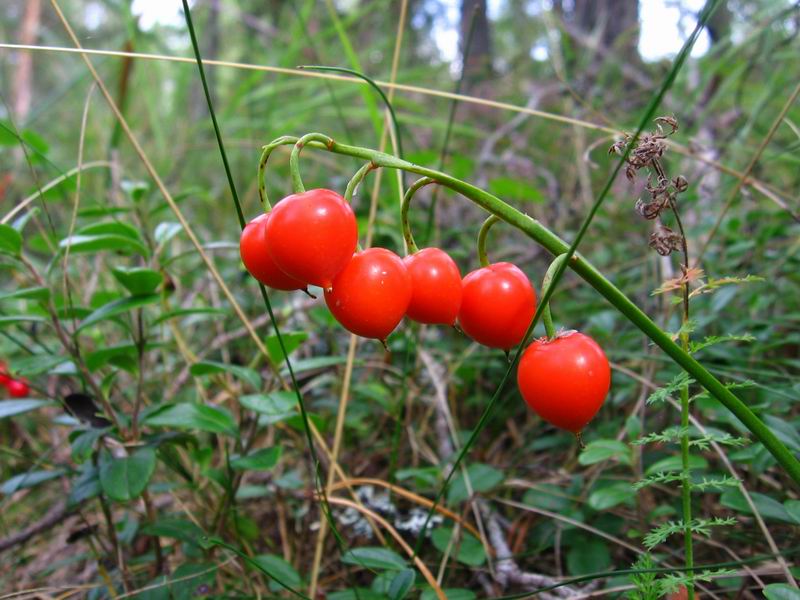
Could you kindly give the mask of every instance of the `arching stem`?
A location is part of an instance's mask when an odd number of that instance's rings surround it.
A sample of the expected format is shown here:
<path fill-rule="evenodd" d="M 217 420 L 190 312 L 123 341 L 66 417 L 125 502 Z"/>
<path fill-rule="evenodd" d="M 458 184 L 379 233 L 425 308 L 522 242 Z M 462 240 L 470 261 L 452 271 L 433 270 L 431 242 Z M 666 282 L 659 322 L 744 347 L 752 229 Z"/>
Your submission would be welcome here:
<path fill-rule="evenodd" d="M 370 161 L 361 167 L 354 175 L 348 183 L 344 195 L 344 200 L 350 203 L 355 192 L 358 187 L 370 171 L 378 168 L 378 165 Z"/>
<path fill-rule="evenodd" d="M 423 187 L 437 182 L 433 179 L 428 177 L 423 177 L 415 182 L 405 193 L 401 205 L 401 221 L 404 239 L 405 239 L 409 255 L 416 253 L 419 249 L 416 244 L 412 234 L 408 217 L 408 212 L 411 199 L 416 192 Z"/>
<path fill-rule="evenodd" d="M 490 263 L 489 262 L 485 247 L 487 235 L 490 229 L 496 222 L 500 221 L 500 218 L 496 215 L 492 213 L 484 222 L 479 231 L 477 245 L 478 257 L 481 267 L 488 267 Z"/>
<path fill-rule="evenodd" d="M 295 138 L 288 136 L 282 136 L 272 142 L 264 147 L 259 161 L 257 175 L 257 182 L 259 197 L 265 212 L 271 211 L 271 204 L 268 199 L 265 180 L 265 175 L 267 163 L 271 154 L 277 147 L 288 144 L 293 142 Z"/>
<path fill-rule="evenodd" d="M 295 142 L 290 155 L 290 173 L 293 190 L 296 194 L 306 192 L 300 175 L 299 164 L 299 156 L 300 152 L 307 143 L 312 142 L 319 142 L 325 145 L 329 149 L 333 148 L 334 140 L 328 136 L 320 133 L 310 133 L 303 136 Z"/>
<path fill-rule="evenodd" d="M 554 274 L 566 258 L 566 254 L 561 254 L 554 259 L 545 274 L 542 284 L 542 296 L 544 297 L 549 287 Z M 543 307 L 542 317 L 548 339 L 551 340 L 555 339 L 556 334 L 552 319 L 550 307 L 550 302 L 548 301 L 547 305 Z"/>

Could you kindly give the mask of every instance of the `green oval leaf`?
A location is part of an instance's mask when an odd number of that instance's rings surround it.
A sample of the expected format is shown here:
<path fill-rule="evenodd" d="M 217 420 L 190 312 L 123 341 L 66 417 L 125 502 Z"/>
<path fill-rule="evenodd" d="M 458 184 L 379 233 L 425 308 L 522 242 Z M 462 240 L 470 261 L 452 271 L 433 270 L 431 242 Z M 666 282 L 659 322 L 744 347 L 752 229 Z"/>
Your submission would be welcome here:
<path fill-rule="evenodd" d="M 607 460 L 615 460 L 627 464 L 631 464 L 631 452 L 629 447 L 624 443 L 620 441 L 611 439 L 601 439 L 589 443 L 578 458 L 581 465 L 590 465 Z"/>
<path fill-rule="evenodd" d="M 378 547 L 364 547 L 348 550 L 342 557 L 342 562 L 346 564 L 356 565 L 361 567 L 373 569 L 379 569 L 398 570 L 406 568 L 406 561 L 398 554 L 390 549 Z"/>
<path fill-rule="evenodd" d="M 21 254 L 22 242 L 22 237 L 19 232 L 9 225 L 5 224 L 0 224 L 0 253 L 9 254 L 13 256 L 18 256 Z"/>
<path fill-rule="evenodd" d="M 271 469 L 277 464 L 282 452 L 282 448 L 278 446 L 275 447 L 260 449 L 245 456 L 232 458 L 230 462 L 232 467 L 239 470 L 256 470 L 263 471 Z"/>
<path fill-rule="evenodd" d="M 403 600 L 414 585 L 416 574 L 413 569 L 404 569 L 396 574 L 392 580 L 389 587 L 388 593 L 390 600 Z"/>
<path fill-rule="evenodd" d="M 261 386 L 261 378 L 259 374 L 252 369 L 245 367 L 212 361 L 199 361 L 191 366 L 190 373 L 194 376 L 198 376 L 228 372 L 249 384 L 252 388 L 259 389 Z"/>
<path fill-rule="evenodd" d="M 115 278 L 133 295 L 145 295 L 153 293 L 163 280 L 162 274 L 154 270 L 141 267 L 133 267 L 129 268 L 121 267 L 116 267 L 112 271 Z"/>
<path fill-rule="evenodd" d="M 151 426 L 172 427 L 180 429 L 192 429 L 214 433 L 228 434 L 234 436 L 238 435 L 237 426 L 231 414 L 225 408 L 192 403 L 181 403 L 177 404 L 169 404 L 148 415 L 144 422 Z"/>
<path fill-rule="evenodd" d="M 457 547 L 458 551 L 455 557 L 458 562 L 472 566 L 480 566 L 486 561 L 486 555 L 483 546 L 477 538 L 468 532 L 462 530 L 460 542 L 454 545 L 452 551 Z M 434 545 L 438 550 L 444 554 L 447 550 L 453 532 L 453 528 L 443 527 L 439 527 L 432 532 L 431 538 Z"/>
<path fill-rule="evenodd" d="M 11 495 L 18 490 L 33 487 L 43 482 L 58 478 L 67 472 L 63 469 L 56 469 L 54 470 L 47 470 L 31 471 L 14 476 L 4 482 L 0 487 L 0 493 L 7 495 Z"/>
<path fill-rule="evenodd" d="M 145 489 L 154 471 L 156 462 L 156 452 L 151 448 L 141 448 L 128 456 L 120 458 L 114 457 L 109 452 L 102 452 L 100 460 L 99 478 L 101 488 L 108 497 L 114 500 L 124 502 L 138 498 Z"/>
<path fill-rule="evenodd" d="M 76 234 L 59 241 L 59 248 L 65 250 L 68 246 L 70 253 L 74 254 L 81 253 L 93 253 L 103 251 L 121 251 L 138 253 L 143 256 L 148 256 L 149 253 L 144 244 L 139 241 L 126 236 L 107 234 L 93 235 Z"/>

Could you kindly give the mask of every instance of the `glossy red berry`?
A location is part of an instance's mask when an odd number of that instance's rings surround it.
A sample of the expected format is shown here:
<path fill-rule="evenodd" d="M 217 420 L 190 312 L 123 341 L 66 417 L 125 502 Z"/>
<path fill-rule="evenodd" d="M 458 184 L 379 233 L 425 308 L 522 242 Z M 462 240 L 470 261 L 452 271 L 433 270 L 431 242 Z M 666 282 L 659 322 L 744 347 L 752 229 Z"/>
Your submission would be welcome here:
<path fill-rule="evenodd" d="M 606 355 L 597 343 L 590 337 L 575 331 L 561 333 L 552 341 L 545 338 L 534 341 L 524 352 L 519 363 L 517 377 L 518 387 L 527 405 L 546 421 L 558 427 L 574 433 L 580 432 L 599 410 L 607 395 L 610 385 L 610 367 Z"/>
<path fill-rule="evenodd" d="M 412 281 L 412 297 L 406 314 L 409 318 L 420 323 L 453 325 L 458 315 L 462 296 L 462 284 L 460 270 L 451 257 L 440 248 L 426 248 L 403 258 Z"/>
<path fill-rule="evenodd" d="M 347 265 L 356 249 L 358 233 L 356 218 L 350 205 L 336 192 L 324 189 L 315 189 L 305 192 L 291 195 L 278 202 L 271 211 L 266 227 L 266 241 L 268 252 L 281 271 L 298 280 L 327 289 L 331 287 L 334 279 Z"/>
<path fill-rule="evenodd" d="M 8 374 L 7 369 L 5 363 L 0 362 L 0 385 L 5 386 L 11 381 L 11 377 Z"/>
<path fill-rule="evenodd" d="M 536 306 L 536 297 L 533 287 L 525 274 L 512 263 L 500 262 L 473 271 L 464 277 L 462 299 L 458 320 L 463 331 L 474 340 L 486 346 L 507 350 L 521 342 L 532 320 Z"/>
<path fill-rule="evenodd" d="M 19 380 L 11 379 L 6 385 L 9 393 L 12 398 L 24 398 L 30 395 L 30 388 L 25 380 Z"/>
<path fill-rule="evenodd" d="M 287 275 L 279 269 L 267 251 L 266 242 L 266 226 L 271 213 L 267 213 L 258 216 L 248 223 L 242 232 L 240 240 L 240 256 L 246 268 L 250 274 L 263 284 L 275 289 L 288 291 L 306 288 L 306 284 Z"/>
<path fill-rule="evenodd" d="M 351 332 L 363 337 L 379 339 L 385 341 L 388 336 L 397 326 L 406 312 L 412 295 L 412 287 L 411 278 L 402 259 L 391 251 L 381 248 L 371 248 L 355 254 L 345 268 L 334 278 L 332 290 L 325 291 L 326 304 L 338 322 Z"/>

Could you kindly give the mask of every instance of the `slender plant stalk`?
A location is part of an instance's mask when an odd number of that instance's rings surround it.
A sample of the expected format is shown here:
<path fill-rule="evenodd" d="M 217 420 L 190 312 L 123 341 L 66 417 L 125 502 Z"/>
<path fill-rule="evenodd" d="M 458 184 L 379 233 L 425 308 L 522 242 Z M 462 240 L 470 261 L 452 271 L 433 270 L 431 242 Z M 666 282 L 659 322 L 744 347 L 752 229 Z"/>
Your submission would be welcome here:
<path fill-rule="evenodd" d="M 542 293 L 545 294 L 551 284 L 553 275 L 560 267 L 566 258 L 565 253 L 556 257 L 548 268 L 543 279 L 542 286 Z M 542 316 L 543 323 L 545 327 L 547 337 L 551 340 L 555 338 L 556 334 L 552 318 L 549 302 L 544 306 Z"/>

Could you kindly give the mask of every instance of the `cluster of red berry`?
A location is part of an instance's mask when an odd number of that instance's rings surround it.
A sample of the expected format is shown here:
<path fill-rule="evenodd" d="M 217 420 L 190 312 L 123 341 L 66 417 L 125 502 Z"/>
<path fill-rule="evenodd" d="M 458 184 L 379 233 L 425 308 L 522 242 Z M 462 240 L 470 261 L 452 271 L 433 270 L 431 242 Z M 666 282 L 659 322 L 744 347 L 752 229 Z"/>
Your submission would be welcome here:
<path fill-rule="evenodd" d="M 522 342 L 536 310 L 536 294 L 527 276 L 517 266 L 503 261 L 472 271 L 462 279 L 458 266 L 446 252 L 437 248 L 425 248 L 403 258 L 384 248 L 371 248 L 357 252 L 358 230 L 354 211 L 342 196 L 331 190 L 317 189 L 286 196 L 269 212 L 254 219 L 243 230 L 240 241 L 241 258 L 248 271 L 263 284 L 278 290 L 301 290 L 312 284 L 323 288 L 327 306 L 337 321 L 353 334 L 384 341 L 405 316 L 423 324 L 459 325 L 466 335 L 483 345 L 507 351 Z M 532 342 L 521 358 L 518 373 L 518 387 L 529 406 L 551 424 L 577 433 L 597 413 L 605 398 L 610 384 L 609 364 L 601 348 L 589 337 L 576 332 L 564 332 L 551 341 L 545 338 Z"/>
<path fill-rule="evenodd" d="M 8 374 L 5 363 L 0 362 L 0 386 L 5 387 L 12 398 L 24 398 L 29 395 L 30 391 L 27 381 L 23 378 L 15 379 Z"/>

